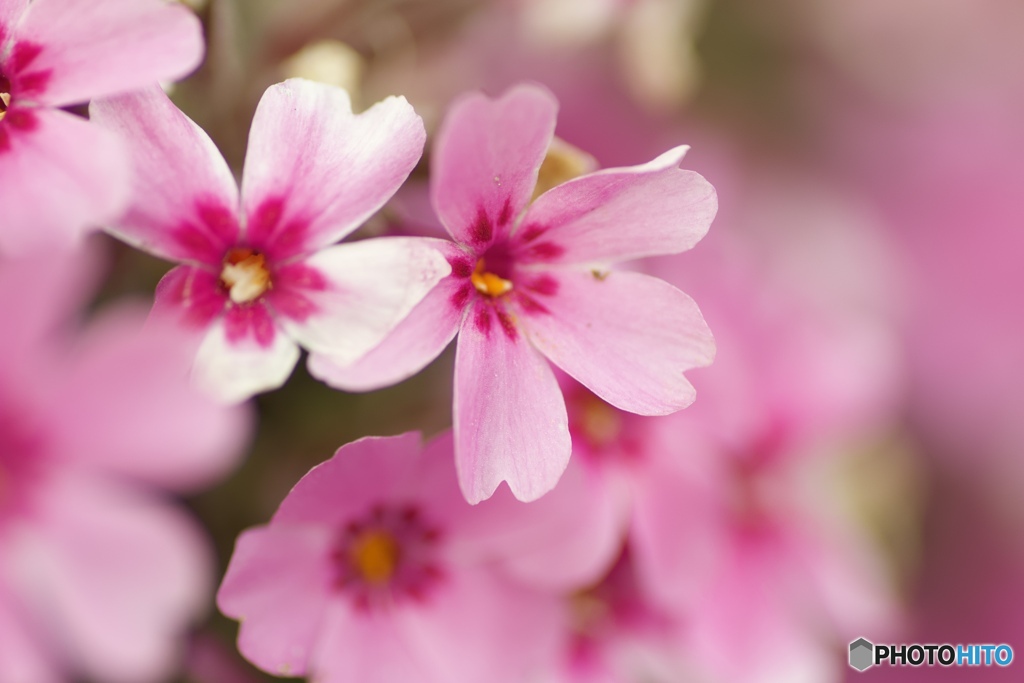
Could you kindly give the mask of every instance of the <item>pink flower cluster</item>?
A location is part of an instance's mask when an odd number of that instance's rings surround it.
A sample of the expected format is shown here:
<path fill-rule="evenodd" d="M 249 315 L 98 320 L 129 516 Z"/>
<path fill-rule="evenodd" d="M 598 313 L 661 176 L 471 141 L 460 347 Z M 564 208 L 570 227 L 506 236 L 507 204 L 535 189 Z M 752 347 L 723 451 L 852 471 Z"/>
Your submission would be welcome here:
<path fill-rule="evenodd" d="M 857 387 L 818 372 L 847 362 L 802 311 L 759 306 L 776 295 L 765 282 L 731 283 L 724 267 L 707 298 L 720 348 L 731 351 L 720 374 L 703 376 L 701 402 L 685 373 L 712 364 L 717 344 L 696 303 L 677 286 L 678 257 L 704 238 L 719 207 L 715 190 L 700 174 L 680 168 L 687 147 L 674 147 L 645 164 L 566 174 L 548 189 L 538 183 L 556 148 L 557 99 L 541 85 L 518 84 L 494 99 L 476 92 L 454 101 L 433 138 L 427 171 L 433 210 L 450 239 L 373 234 L 366 225 L 417 170 L 428 137 L 424 123 L 404 97 L 389 97 L 358 113 L 341 88 L 294 77 L 267 88 L 255 111 L 238 180 L 210 137 L 171 101 L 158 82 L 185 76 L 203 56 L 200 24 L 185 6 L 155 0 L 0 0 L 0 196 L 6 209 L 0 239 L 0 683 L 45 683 L 79 678 L 128 683 L 164 680 L 176 670 L 183 635 L 210 604 L 214 569 L 209 540 L 173 496 L 209 487 L 232 469 L 250 430 L 249 398 L 284 386 L 305 350 L 309 374 L 334 388 L 360 393 L 394 385 L 416 374 L 456 341 L 450 430 L 426 441 L 416 432 L 352 442 L 298 480 L 267 524 L 241 533 L 215 600 L 222 613 L 239 621 L 238 650 L 264 672 L 328 682 L 720 681 L 827 680 L 835 672 L 828 646 L 892 617 L 887 585 L 857 527 L 811 503 L 804 475 L 839 451 L 866 400 Z M 99 248 L 80 237 L 98 228 L 130 246 L 176 264 L 159 282 L 149 314 L 130 304 L 113 304 L 84 324 L 76 315 L 95 282 Z M 795 372 L 762 377 L 764 356 L 784 357 Z"/>

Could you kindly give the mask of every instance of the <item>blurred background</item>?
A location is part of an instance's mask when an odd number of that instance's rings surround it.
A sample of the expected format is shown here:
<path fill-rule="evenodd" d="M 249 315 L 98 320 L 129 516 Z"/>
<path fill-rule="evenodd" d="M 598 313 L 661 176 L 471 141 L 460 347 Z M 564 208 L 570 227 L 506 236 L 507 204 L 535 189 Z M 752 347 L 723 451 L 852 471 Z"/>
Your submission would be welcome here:
<path fill-rule="evenodd" d="M 405 94 L 433 132 L 452 97 L 473 88 L 495 95 L 522 79 L 546 84 L 562 102 L 557 135 L 606 167 L 644 163 L 678 143 L 693 146 L 683 165 L 704 174 L 719 191 L 720 212 L 708 238 L 688 254 L 643 265 L 684 288 L 697 300 L 720 341 L 717 365 L 693 373 L 700 403 L 719 394 L 721 372 L 735 373 L 733 353 L 743 356 L 749 384 L 786 387 L 808 405 L 822 404 L 818 444 L 837 465 L 812 492 L 832 503 L 841 498 L 885 584 L 886 618 L 874 633 L 838 627 L 828 644 L 830 680 L 1018 680 L 1015 669 L 888 669 L 859 674 L 845 667 L 845 644 L 859 635 L 882 642 L 1009 643 L 1024 657 L 1024 495 L 1024 229 L 1024 4 L 1011 0 L 508 0 L 189 0 L 206 25 L 209 52 L 203 68 L 171 93 L 179 106 L 210 134 L 237 172 L 241 170 L 251 113 L 267 85 L 299 75 L 347 87 L 360 108 L 391 94 Z M 400 386 L 367 395 L 345 395 L 310 379 L 302 366 L 283 389 L 257 398 L 260 428 L 249 459 L 222 485 L 188 501 L 212 535 L 223 571 L 239 530 L 267 521 L 286 492 L 306 471 L 355 438 L 420 429 L 431 435 L 450 425 L 452 349 L 425 371 Z M 236 625 L 212 610 L 193 635 L 182 681 L 213 683 L 270 680 L 240 660 L 233 646 Z M 428 152 L 406 189 L 362 230 L 364 235 L 429 231 L 426 196 Z M 115 259 L 102 296 L 149 295 L 168 265 L 109 240 Z M 792 680 L 766 671 L 734 680 Z"/>

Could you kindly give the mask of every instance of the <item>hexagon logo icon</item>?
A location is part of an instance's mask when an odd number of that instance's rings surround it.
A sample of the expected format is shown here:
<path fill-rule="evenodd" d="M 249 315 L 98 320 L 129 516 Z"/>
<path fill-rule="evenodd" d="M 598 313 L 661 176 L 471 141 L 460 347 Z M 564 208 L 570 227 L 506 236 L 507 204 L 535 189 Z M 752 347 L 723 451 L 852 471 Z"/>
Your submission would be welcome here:
<path fill-rule="evenodd" d="M 864 638 L 860 638 L 850 643 L 849 649 L 849 665 L 853 668 L 862 672 L 873 665 L 873 644 Z"/>

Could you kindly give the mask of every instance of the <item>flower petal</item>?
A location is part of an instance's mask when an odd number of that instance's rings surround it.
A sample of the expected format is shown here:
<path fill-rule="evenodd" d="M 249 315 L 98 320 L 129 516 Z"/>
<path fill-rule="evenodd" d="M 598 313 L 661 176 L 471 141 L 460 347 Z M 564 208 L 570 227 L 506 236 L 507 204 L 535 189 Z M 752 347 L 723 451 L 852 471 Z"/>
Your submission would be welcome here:
<path fill-rule="evenodd" d="M 491 496 L 500 482 L 507 481 L 515 497 L 523 501 L 535 500 L 553 488 L 567 465 L 571 449 L 566 409 L 559 385 L 550 366 L 517 330 L 493 320 L 490 306 L 479 303 L 463 322 L 457 347 L 454 394 L 454 425 L 456 462 L 462 491 L 468 501 L 475 504 Z"/>
<path fill-rule="evenodd" d="M 204 46 L 201 25 L 194 13 L 181 4 L 149 0 L 100 0 L 89 2 L 74 0 L 34 0 L 16 34 L 18 41 L 38 46 L 40 50 L 27 68 L 45 81 L 35 98 L 50 106 L 63 106 L 138 89 L 158 81 L 175 80 L 191 72 L 203 58 Z"/>
<path fill-rule="evenodd" d="M 615 262 L 655 255 L 677 253 L 691 248 L 706 234 L 717 211 L 717 198 L 714 188 L 698 173 L 677 168 L 688 147 L 678 147 L 643 165 L 626 168 L 607 169 L 571 180 L 545 193 L 531 205 L 516 236 L 524 257 L 550 262 L 574 263 Z"/>
<path fill-rule="evenodd" d="M 275 327 L 275 323 L 261 305 L 235 306 L 212 325 L 198 349 L 193 370 L 193 378 L 201 388 L 220 400 L 227 402 L 240 402 L 258 393 L 280 387 L 289 377 L 299 357 L 299 349 L 295 343 Z"/>
<path fill-rule="evenodd" d="M 544 88 L 534 85 L 521 85 L 507 91 L 500 99 L 492 100 L 479 93 L 470 95 L 453 104 L 438 133 L 432 161 L 432 201 L 438 216 L 456 241 L 479 250 L 486 246 L 499 234 L 507 232 L 532 196 L 539 169 L 553 138 L 558 105 L 553 95 Z"/>
<path fill-rule="evenodd" d="M 689 296 L 659 279 L 637 273 L 617 271 L 605 274 L 565 271 L 550 273 L 557 284 L 557 292 L 543 299 L 544 311 L 531 310 L 523 324 L 534 346 L 561 368 L 608 403 L 623 410 L 644 415 L 663 415 L 685 408 L 694 400 L 695 391 L 682 372 L 710 364 L 714 356 L 714 340 L 696 305 Z"/>
<path fill-rule="evenodd" d="M 134 94 L 92 103 L 89 117 L 97 124 L 116 133 L 127 145 L 133 166 L 131 203 L 127 212 L 108 229 L 112 234 L 145 251 L 170 260 L 203 262 L 220 267 L 226 249 L 237 240 L 238 190 L 230 169 L 208 135 L 175 106 L 159 87 L 154 87 Z"/>
<path fill-rule="evenodd" d="M 218 608 L 226 615 L 241 621 L 237 647 L 247 659 L 268 672 L 284 676 L 301 676 L 305 674 L 323 622 L 331 583 L 329 555 L 332 540 L 329 527 L 281 525 L 250 529 L 240 535 L 217 597 Z"/>
<path fill-rule="evenodd" d="M 0 128 L 0 203 L 4 208 L 4 218 L 0 225 L 0 251 L 7 253 L 23 253 L 40 247 L 65 246 L 75 241 L 82 233 L 116 217 L 128 201 L 129 169 L 126 156 L 115 137 L 82 119 L 61 111 L 32 109 L 28 110 L 11 110 Z"/>
<path fill-rule="evenodd" d="M 309 360 L 309 371 L 315 377 L 336 388 L 355 392 L 370 391 L 396 384 L 417 373 L 437 357 L 454 337 L 459 327 L 465 307 L 464 303 L 459 303 L 457 296 L 465 287 L 465 279 L 450 276 L 441 280 L 377 346 L 353 363 L 347 365 L 337 358 L 327 354 L 311 353 Z M 459 251 L 451 242 L 430 240 L 429 244 L 441 247 L 443 251 Z"/>
<path fill-rule="evenodd" d="M 5 39 L 11 35 L 12 31 L 16 26 L 30 3 L 30 0 L 0 0 L 0 48 L 4 47 Z"/>
<path fill-rule="evenodd" d="M 403 97 L 389 97 L 356 116 L 352 112 L 348 94 L 342 89 L 299 79 L 292 79 L 267 89 L 253 119 L 242 183 L 243 206 L 247 221 L 247 242 L 279 260 L 310 252 L 344 238 L 376 212 L 400 187 L 419 160 L 426 137 L 422 121 Z"/>
<path fill-rule="evenodd" d="M 160 680 L 169 675 L 177 664 L 178 639 L 188 622 L 204 610 L 213 572 L 211 553 L 201 532 L 188 516 L 159 500 L 146 498 L 126 489 L 65 470 L 40 487 L 32 532 L 19 537 L 15 552 L 20 586 L 33 603 L 58 630 L 71 658 L 92 679 L 123 683 Z"/>
<path fill-rule="evenodd" d="M 310 668 L 315 673 L 309 680 L 331 683 L 353 682 L 368 683 L 450 683 L 424 670 L 421 662 L 414 659 L 400 633 L 390 611 L 377 611 L 371 610 L 356 612 L 344 605 L 336 604 L 326 614 Z"/>
<path fill-rule="evenodd" d="M 274 275 L 274 289 L 267 294 L 267 301 L 273 306 L 283 328 L 301 345 L 312 352 L 328 354 L 339 364 L 347 365 L 360 358 L 383 340 L 451 269 L 443 255 L 431 247 L 429 241 L 416 238 L 379 238 L 338 245 L 321 250 L 302 261 L 285 267 Z"/>
<path fill-rule="evenodd" d="M 394 437 L 367 437 L 341 447 L 332 458 L 315 467 L 299 481 L 281 504 L 273 519 L 274 524 L 300 525 L 305 524 L 341 524 L 363 514 L 375 504 L 394 498 L 392 492 L 417 471 L 420 462 L 421 436 L 418 432 L 410 432 Z"/>
<path fill-rule="evenodd" d="M 528 590 L 498 577 L 483 565 L 463 568 L 450 563 L 445 568 L 445 581 L 435 598 L 419 608 L 396 610 L 395 617 L 400 634 L 420 668 L 432 676 L 428 679 L 453 683 L 475 683 L 481 681 L 500 683 L 531 680 L 548 666 L 555 657 L 565 627 L 561 615 L 561 602 L 558 596 Z"/>
<path fill-rule="evenodd" d="M 476 513 L 453 542 L 466 544 L 465 552 L 483 553 L 500 558 L 503 569 L 525 584 L 542 589 L 569 592 L 598 581 L 620 553 L 629 519 L 630 499 L 627 488 L 613 477 L 582 463 L 574 456 L 553 490 L 533 503 L 524 503 L 514 499 L 508 490 L 501 488 L 489 499 L 474 508 Z"/>
<path fill-rule="evenodd" d="M 216 480 L 238 463 L 248 431 L 249 413 L 238 408 L 225 408 L 195 391 L 188 381 L 189 351 L 177 326 L 162 325 L 154 321 L 144 328 L 145 312 L 123 305 L 102 315 L 75 347 L 74 363 L 62 370 L 63 382 L 59 394 L 51 398 L 53 411 L 64 417 L 53 427 L 54 450 L 66 458 L 99 466 L 113 473 L 141 479 L 162 487 L 190 490 Z"/>
<path fill-rule="evenodd" d="M 60 683 L 67 680 L 67 676 L 59 670 L 60 666 L 55 655 L 41 642 L 31 623 L 31 616 L 25 613 L 23 607 L 15 596 L 5 595 L 6 586 L 0 585 L 0 680 L 16 682 L 49 683 Z"/>

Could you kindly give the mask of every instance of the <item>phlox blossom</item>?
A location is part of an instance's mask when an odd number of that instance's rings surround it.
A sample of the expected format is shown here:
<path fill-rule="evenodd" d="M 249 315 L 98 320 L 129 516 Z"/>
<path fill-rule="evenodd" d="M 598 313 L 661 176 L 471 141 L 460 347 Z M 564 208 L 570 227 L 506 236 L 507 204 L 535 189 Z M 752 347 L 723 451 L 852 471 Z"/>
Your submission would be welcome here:
<path fill-rule="evenodd" d="M 328 352 L 351 363 L 376 345 L 450 269 L 444 258 L 421 239 L 380 238 L 336 245 L 383 205 L 407 177 L 421 155 L 425 134 L 422 122 L 404 98 L 390 97 L 360 114 L 353 114 L 346 91 L 297 78 L 268 88 L 258 107 L 250 133 L 241 190 L 209 137 L 156 89 L 91 104 L 92 120 L 118 134 L 129 146 L 135 170 L 132 206 L 108 231 L 147 252 L 182 264 L 168 273 L 157 288 L 155 312 L 173 316 L 198 337 L 194 373 L 198 383 L 226 401 L 241 400 L 284 383 L 298 360 L 300 344 L 314 356 Z"/>
<path fill-rule="evenodd" d="M 246 412 L 222 407 L 189 387 L 180 333 L 158 326 L 145 326 L 146 310 L 129 306 L 111 307 L 81 332 L 74 323 L 75 310 L 92 289 L 89 274 L 93 253 L 51 251 L 31 259 L 0 262 L 0 449 L 0 681 L 7 683 L 50 683 L 85 679 L 129 683 L 166 680 L 175 669 L 181 631 L 206 610 L 213 568 L 210 547 L 199 526 L 154 490 L 189 491 L 211 482 L 236 463 L 248 424 Z"/>
<path fill-rule="evenodd" d="M 718 207 L 714 188 L 698 174 L 678 167 L 687 148 L 676 148 L 641 166 L 601 170 L 575 178 L 545 192 L 530 204 L 540 168 L 554 136 L 557 102 L 549 92 L 537 86 L 517 86 L 495 101 L 475 93 L 456 102 L 439 132 L 432 159 L 432 205 L 454 242 L 440 242 L 453 271 L 380 346 L 352 365 L 326 354 L 310 363 L 311 372 L 337 388 L 370 390 L 413 374 L 439 354 L 458 333 L 453 416 L 456 458 L 461 488 L 470 503 L 488 498 L 504 480 L 518 499 L 532 501 L 552 489 L 565 468 L 572 450 L 565 404 L 549 360 L 616 407 L 640 414 L 667 414 L 691 404 L 695 394 L 683 371 L 711 363 L 715 342 L 695 303 L 684 293 L 661 280 L 640 273 L 608 268 L 616 262 L 689 249 L 705 234 Z"/>
<path fill-rule="evenodd" d="M 41 245 L 67 245 L 84 230 L 116 217 L 128 200 L 128 159 L 114 137 L 61 108 L 182 77 L 197 66 L 203 55 L 202 29 L 198 20 L 186 7 L 157 0 L 0 0 L 0 202 L 5 208 L 0 231 L 0 251 L 19 252 Z"/>
<path fill-rule="evenodd" d="M 467 683 L 529 681 L 546 669 L 555 653 L 562 626 L 558 597 L 528 589 L 509 581 L 501 570 L 503 560 L 516 552 L 514 543 L 497 550 L 478 541 L 488 535 L 492 518 L 465 502 L 457 486 L 450 433 L 437 438 L 423 450 L 418 433 L 385 438 L 370 437 L 342 447 L 334 457 L 311 470 L 288 494 L 268 525 L 248 530 L 240 536 L 217 598 L 222 612 L 241 621 L 238 642 L 241 653 L 262 669 L 278 675 L 305 676 L 323 683 L 358 681 L 369 683 Z"/>

